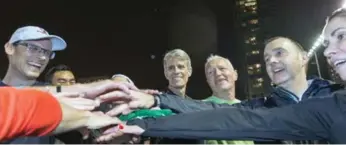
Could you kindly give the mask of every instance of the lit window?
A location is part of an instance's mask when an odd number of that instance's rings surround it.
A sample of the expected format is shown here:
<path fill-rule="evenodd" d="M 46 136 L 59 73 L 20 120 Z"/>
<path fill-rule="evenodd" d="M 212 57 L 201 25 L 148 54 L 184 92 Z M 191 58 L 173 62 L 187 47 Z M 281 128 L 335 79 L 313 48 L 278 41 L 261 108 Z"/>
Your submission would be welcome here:
<path fill-rule="evenodd" d="M 255 50 L 251 51 L 251 54 L 256 55 L 254 54 L 259 54 L 260 52 L 258 50 Z"/>
<path fill-rule="evenodd" d="M 258 24 L 258 19 L 253 19 L 248 22 L 251 24 Z"/>
<path fill-rule="evenodd" d="M 252 42 L 256 40 L 256 37 L 252 36 L 254 37 L 250 37 L 250 41 Z"/>
<path fill-rule="evenodd" d="M 263 81 L 263 78 L 257 78 L 256 81 L 260 83 L 264 82 Z"/>
<path fill-rule="evenodd" d="M 257 68 L 260 68 L 261 66 L 261 64 L 255 64 L 256 69 Z"/>
<path fill-rule="evenodd" d="M 257 5 L 256 4 L 256 2 L 246 2 L 245 5 L 246 7 L 251 6 Z"/>
<path fill-rule="evenodd" d="M 254 86 L 252 87 L 256 88 L 260 88 L 264 85 L 261 83 L 256 83 L 252 85 Z"/>
<path fill-rule="evenodd" d="M 239 1 L 239 5 L 243 5 L 244 3 L 244 1 Z"/>

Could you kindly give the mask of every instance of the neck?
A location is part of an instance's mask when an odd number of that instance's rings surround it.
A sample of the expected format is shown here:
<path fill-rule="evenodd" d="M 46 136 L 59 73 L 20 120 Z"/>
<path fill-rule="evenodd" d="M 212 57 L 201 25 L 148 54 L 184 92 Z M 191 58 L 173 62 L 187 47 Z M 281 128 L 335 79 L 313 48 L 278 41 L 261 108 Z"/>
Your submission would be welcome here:
<path fill-rule="evenodd" d="M 185 86 L 181 88 L 177 88 L 170 86 L 169 85 L 169 90 L 170 90 L 175 94 L 184 98 L 185 98 L 185 94 L 186 88 Z"/>
<path fill-rule="evenodd" d="M 307 74 L 303 73 L 299 75 L 298 75 L 292 80 L 287 82 L 282 85 L 279 85 L 282 87 L 286 89 L 294 94 L 301 100 L 302 97 L 305 91 L 307 90 L 308 86 L 308 81 L 306 79 L 306 75 Z"/>
<path fill-rule="evenodd" d="M 235 90 L 233 87 L 232 89 L 219 91 L 213 91 L 213 96 L 215 96 L 221 99 L 231 101 L 235 99 L 236 99 L 235 96 Z"/>
<path fill-rule="evenodd" d="M 5 76 L 2 81 L 6 84 L 12 86 L 29 86 L 33 85 L 36 81 L 36 79 L 33 79 L 31 80 L 27 78 L 21 74 L 13 68 L 10 65 Z"/>

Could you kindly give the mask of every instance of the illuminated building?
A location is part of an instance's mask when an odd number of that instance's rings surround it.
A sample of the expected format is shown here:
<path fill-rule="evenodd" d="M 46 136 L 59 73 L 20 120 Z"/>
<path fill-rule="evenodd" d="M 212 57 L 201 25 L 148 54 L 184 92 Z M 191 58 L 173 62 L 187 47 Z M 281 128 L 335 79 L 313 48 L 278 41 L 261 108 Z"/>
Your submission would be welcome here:
<path fill-rule="evenodd" d="M 237 42 L 238 49 L 243 49 L 244 58 L 243 63 L 244 61 L 243 69 L 245 73 L 238 75 L 247 82 L 245 89 L 246 96 L 249 98 L 260 95 L 265 93 L 270 84 L 267 77 L 265 69 L 265 65 L 263 59 L 264 40 L 260 30 L 258 10 L 258 0 L 236 0 L 236 17 L 237 29 L 238 44 Z"/>

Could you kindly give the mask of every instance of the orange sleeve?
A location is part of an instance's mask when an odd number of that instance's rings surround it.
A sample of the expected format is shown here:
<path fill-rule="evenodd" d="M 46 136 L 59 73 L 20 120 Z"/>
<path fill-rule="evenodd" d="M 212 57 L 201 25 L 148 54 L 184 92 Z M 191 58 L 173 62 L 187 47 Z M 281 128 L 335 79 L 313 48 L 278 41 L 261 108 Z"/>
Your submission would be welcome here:
<path fill-rule="evenodd" d="M 6 140 L 21 136 L 41 136 L 46 135 L 52 132 L 59 124 L 62 119 L 62 113 L 61 108 L 59 103 L 51 94 L 37 90 L 31 89 L 17 89 L 9 87 L 0 87 L 0 141 Z"/>

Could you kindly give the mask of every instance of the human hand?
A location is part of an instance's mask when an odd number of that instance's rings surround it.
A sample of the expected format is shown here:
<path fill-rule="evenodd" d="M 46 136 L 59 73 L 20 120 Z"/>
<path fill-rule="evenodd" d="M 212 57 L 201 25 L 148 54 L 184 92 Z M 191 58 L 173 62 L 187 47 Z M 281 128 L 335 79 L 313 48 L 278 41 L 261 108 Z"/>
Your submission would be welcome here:
<path fill-rule="evenodd" d="M 76 109 L 82 110 L 89 111 L 93 110 L 100 105 L 99 101 L 95 100 L 91 100 L 91 99 L 84 98 L 84 93 L 72 92 L 64 92 L 55 94 L 54 95 L 57 99 L 65 104 L 70 106 Z"/>

